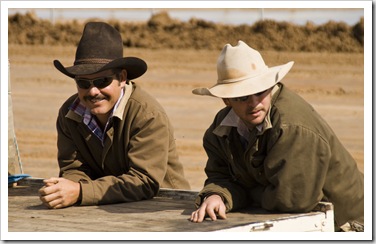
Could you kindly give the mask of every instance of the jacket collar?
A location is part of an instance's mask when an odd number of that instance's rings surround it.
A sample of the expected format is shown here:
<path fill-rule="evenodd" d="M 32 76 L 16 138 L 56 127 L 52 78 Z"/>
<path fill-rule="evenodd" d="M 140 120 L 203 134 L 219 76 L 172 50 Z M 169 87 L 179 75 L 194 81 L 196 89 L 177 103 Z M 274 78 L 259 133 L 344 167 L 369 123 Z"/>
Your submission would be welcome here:
<path fill-rule="evenodd" d="M 125 89 L 123 90 L 125 90 L 124 94 L 119 104 L 118 105 L 117 109 L 114 111 L 113 115 L 121 120 L 123 119 L 124 111 L 125 111 L 125 107 L 128 102 L 129 99 L 133 91 L 133 87 L 132 83 L 127 84 L 126 82 Z"/>

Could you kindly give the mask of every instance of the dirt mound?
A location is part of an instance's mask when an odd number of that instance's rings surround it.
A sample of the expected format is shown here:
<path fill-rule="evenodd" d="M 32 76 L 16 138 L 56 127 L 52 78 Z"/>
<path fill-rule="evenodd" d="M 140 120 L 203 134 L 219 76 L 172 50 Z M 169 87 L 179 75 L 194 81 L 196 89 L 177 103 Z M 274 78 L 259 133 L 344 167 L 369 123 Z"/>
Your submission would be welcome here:
<path fill-rule="evenodd" d="M 259 21 L 251 25 L 230 25 L 218 24 L 208 21 L 193 18 L 186 22 L 170 18 L 167 12 L 160 12 L 153 15 L 146 23 L 136 23 L 113 20 L 106 21 L 120 31 L 125 46 L 158 49 L 162 48 L 181 49 L 198 49 L 221 50 L 226 43 L 236 44 L 238 40 L 243 40 L 255 49 L 262 50 L 293 51 L 324 52 L 363 52 L 364 22 L 363 17 L 355 26 L 350 26 L 343 22 L 336 22 L 330 21 L 322 25 L 315 25 L 309 22 L 301 26 L 286 22 L 279 22 L 272 20 Z M 38 18 L 32 13 L 10 15 L 8 19 L 8 42 L 15 44 L 76 45 L 81 35 L 84 24 L 74 20 L 62 23 L 53 24 L 49 21 Z M 85 22 L 94 21 L 90 19 Z"/>

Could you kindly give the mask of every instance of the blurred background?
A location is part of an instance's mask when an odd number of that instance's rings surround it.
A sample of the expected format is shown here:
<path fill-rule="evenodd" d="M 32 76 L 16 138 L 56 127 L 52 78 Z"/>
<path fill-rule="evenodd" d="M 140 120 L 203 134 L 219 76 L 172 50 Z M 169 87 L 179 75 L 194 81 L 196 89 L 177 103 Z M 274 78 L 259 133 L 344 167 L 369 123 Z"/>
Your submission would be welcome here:
<path fill-rule="evenodd" d="M 290 9 L 165 9 L 115 9 L 111 8 L 99 9 L 32 9 L 9 9 L 8 18 L 9 27 L 8 38 L 8 43 L 21 44 L 62 45 L 77 45 L 84 24 L 89 21 L 105 21 L 117 28 L 122 35 L 124 46 L 129 47 L 158 49 L 162 48 L 175 49 L 192 49 L 219 50 L 227 43 L 235 44 L 241 39 L 256 49 L 263 50 L 311 52 L 317 51 L 338 52 L 363 52 L 364 20 L 364 9 Z"/>
<path fill-rule="evenodd" d="M 187 21 L 192 18 L 201 19 L 218 23 L 238 25 L 243 24 L 252 24 L 259 20 L 270 19 L 278 21 L 287 21 L 295 24 L 302 25 L 309 21 L 315 24 L 322 24 L 330 20 L 338 22 L 340 21 L 353 26 L 360 18 L 364 16 L 364 12 L 363 8 L 342 8 L 334 9 L 330 8 L 326 9 L 320 8 L 299 8 L 295 9 L 291 8 L 256 8 L 252 9 L 248 8 L 231 8 L 192 9 L 188 8 L 180 9 L 156 9 L 152 8 L 134 9 L 121 9 L 117 8 L 97 9 L 80 9 L 52 8 L 50 9 L 34 9 L 32 10 L 39 18 L 51 20 L 51 22 L 75 19 L 80 20 L 85 20 L 89 18 L 116 19 L 122 21 L 136 21 L 134 22 L 147 21 L 153 15 L 162 11 L 168 11 L 170 17 L 178 19 L 182 21 Z M 9 15 L 17 13 L 25 14 L 31 9 L 9 9 Z"/>

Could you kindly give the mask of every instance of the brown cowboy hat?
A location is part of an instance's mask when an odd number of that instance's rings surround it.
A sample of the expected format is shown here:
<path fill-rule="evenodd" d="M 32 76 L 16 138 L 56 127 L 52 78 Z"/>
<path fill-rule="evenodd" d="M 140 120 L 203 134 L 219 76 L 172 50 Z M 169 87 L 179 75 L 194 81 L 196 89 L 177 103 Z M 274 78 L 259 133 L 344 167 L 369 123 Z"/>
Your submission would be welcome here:
<path fill-rule="evenodd" d="M 129 80 L 137 78 L 144 74 L 147 69 L 147 64 L 142 59 L 135 57 L 123 57 L 123 42 L 120 34 L 114 27 L 102 22 L 90 22 L 85 25 L 84 30 L 76 51 L 74 65 L 69 67 L 64 67 L 59 60 L 54 60 L 54 65 L 59 71 L 68 76 L 73 78 L 78 75 L 88 75 L 110 69 L 119 68 L 123 68 L 127 70 L 127 77 Z"/>

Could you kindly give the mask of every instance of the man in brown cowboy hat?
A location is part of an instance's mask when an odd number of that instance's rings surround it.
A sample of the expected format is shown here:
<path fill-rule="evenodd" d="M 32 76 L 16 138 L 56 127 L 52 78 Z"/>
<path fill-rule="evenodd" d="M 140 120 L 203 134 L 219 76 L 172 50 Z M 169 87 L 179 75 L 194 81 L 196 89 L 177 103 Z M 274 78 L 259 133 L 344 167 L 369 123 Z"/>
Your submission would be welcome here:
<path fill-rule="evenodd" d="M 212 88 L 196 88 L 193 93 L 199 95 L 207 95 L 222 98 L 226 106 L 218 112 L 212 124 L 207 130 L 203 139 L 204 147 L 208 156 L 206 168 L 207 179 L 203 188 L 196 199 L 197 210 L 192 213 L 191 222 L 202 222 L 207 214 L 213 220 L 226 217 L 226 212 L 249 206 L 258 206 L 270 211 L 291 212 L 309 212 L 321 201 L 333 202 L 336 230 L 345 224 L 362 228 L 364 216 L 364 182 L 363 175 L 358 169 L 356 163 L 329 126 L 306 101 L 290 90 L 280 82 L 292 67 L 293 62 L 273 67 L 266 66 L 259 52 L 253 49 L 240 40 L 236 46 L 226 45 L 219 56 L 217 63 L 218 82 Z"/>
<path fill-rule="evenodd" d="M 58 161 L 60 169 L 59 178 L 53 177 L 45 180 L 45 185 L 39 191 L 41 201 L 49 208 L 63 208 L 74 204 L 87 205 L 94 205 L 135 201 L 153 198 L 161 187 L 185 189 L 190 189 L 188 181 L 184 177 L 183 167 L 179 161 L 175 143 L 173 129 L 165 111 L 157 101 L 131 80 L 138 78 L 146 72 L 147 66 L 143 60 L 135 57 L 123 57 L 123 43 L 119 32 L 110 25 L 100 22 L 91 22 L 86 24 L 80 41 L 77 48 L 74 66 L 64 67 L 58 60 L 54 60 L 55 67 L 64 74 L 74 79 L 76 83 L 78 92 L 70 97 L 60 108 L 57 121 L 57 131 Z"/>

